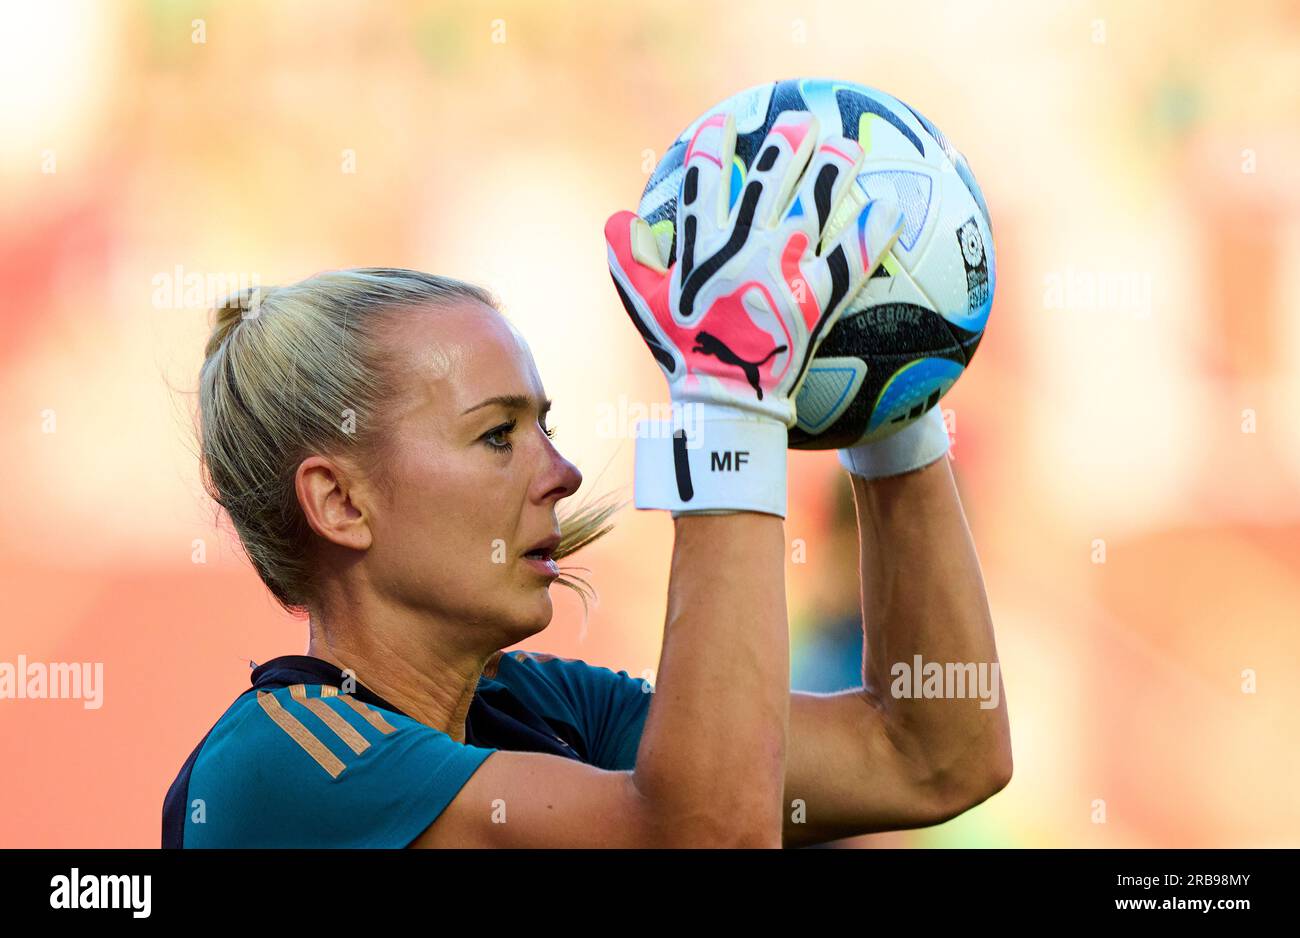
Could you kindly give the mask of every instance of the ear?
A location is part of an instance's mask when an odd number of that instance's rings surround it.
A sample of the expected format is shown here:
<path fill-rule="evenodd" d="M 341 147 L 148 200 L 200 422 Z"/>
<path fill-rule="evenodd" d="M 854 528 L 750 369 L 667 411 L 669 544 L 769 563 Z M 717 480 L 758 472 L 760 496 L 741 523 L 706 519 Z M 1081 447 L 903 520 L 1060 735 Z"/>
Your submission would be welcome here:
<path fill-rule="evenodd" d="M 370 548 L 373 539 L 363 502 L 359 503 L 361 494 L 344 468 L 326 457 L 315 455 L 302 460 L 295 473 L 295 491 L 307 521 L 314 532 L 329 542 L 352 549 L 363 550 Z"/>

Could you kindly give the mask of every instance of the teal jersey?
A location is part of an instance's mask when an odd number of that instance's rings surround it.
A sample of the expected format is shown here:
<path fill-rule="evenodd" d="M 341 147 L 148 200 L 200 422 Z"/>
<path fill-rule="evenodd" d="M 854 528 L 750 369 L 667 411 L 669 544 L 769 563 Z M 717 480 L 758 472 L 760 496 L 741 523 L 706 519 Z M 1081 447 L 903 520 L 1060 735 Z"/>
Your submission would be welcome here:
<path fill-rule="evenodd" d="M 438 817 L 477 769 L 496 750 L 544 752 L 610 770 L 632 770 L 651 697 L 649 684 L 628 674 L 549 655 L 518 651 L 502 654 L 495 675 L 481 677 L 466 717 L 466 740 L 462 743 L 412 718 L 359 683 L 345 687 L 344 674 L 332 664 L 309 656 L 282 656 L 253 669 L 251 688 L 240 695 L 194 749 L 167 793 L 163 810 L 163 847 L 405 847 Z"/>

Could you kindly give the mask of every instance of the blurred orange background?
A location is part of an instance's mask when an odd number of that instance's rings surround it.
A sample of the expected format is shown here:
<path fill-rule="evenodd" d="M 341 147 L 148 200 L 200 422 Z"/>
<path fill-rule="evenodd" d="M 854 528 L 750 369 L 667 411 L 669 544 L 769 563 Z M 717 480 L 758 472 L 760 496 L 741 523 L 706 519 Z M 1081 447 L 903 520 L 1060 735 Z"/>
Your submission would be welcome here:
<path fill-rule="evenodd" d="M 1300 615 L 1300 173 L 1300 8 L 1290 2 L 1146 2 L 667 2 L 207 3 L 201 2 L 8 4 L 0 15 L 0 439 L 0 661 L 103 662 L 103 707 L 72 700 L 0 700 L 0 847 L 157 847 L 163 795 L 188 753 L 248 680 L 248 663 L 305 650 L 305 625 L 279 611 L 202 493 L 189 434 L 210 298 L 166 295 L 177 275 L 246 275 L 274 285 L 340 266 L 410 266 L 488 285 L 529 340 L 556 411 L 557 446 L 583 469 L 591 491 L 631 490 L 632 440 L 599 431 L 599 416 L 624 402 L 665 400 L 662 378 L 621 310 L 606 269 L 602 224 L 614 209 L 633 208 L 662 149 L 705 107 L 757 82 L 807 75 L 855 80 L 893 93 L 930 117 L 969 158 L 992 211 L 1000 281 L 987 335 L 972 368 L 942 404 L 955 420 L 953 463 L 985 572 L 1011 715 L 1017 774 L 993 800 L 941 827 L 856 839 L 854 846 L 1295 846 L 1300 840 Z M 554 623 L 525 646 L 653 677 L 659 651 L 672 533 L 667 515 L 625 510 L 614 533 L 582 555 L 602 599 L 585 623 L 577 600 L 558 589 Z M 855 603 L 856 546 L 844 512 L 847 484 L 832 453 L 795 453 L 787 534 L 806 548 L 788 568 L 795 673 L 813 682 L 827 626 Z"/>

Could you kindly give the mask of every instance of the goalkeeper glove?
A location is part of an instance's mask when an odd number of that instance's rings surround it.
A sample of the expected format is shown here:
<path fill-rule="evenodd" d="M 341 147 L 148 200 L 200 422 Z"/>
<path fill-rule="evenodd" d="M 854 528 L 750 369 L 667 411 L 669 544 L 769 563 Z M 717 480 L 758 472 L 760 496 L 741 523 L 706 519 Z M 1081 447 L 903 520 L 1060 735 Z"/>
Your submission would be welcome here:
<path fill-rule="evenodd" d="M 856 142 L 835 134 L 818 144 L 818 119 L 808 111 L 782 112 L 762 145 L 736 202 L 731 206 L 730 185 L 736 138 L 734 115 L 723 112 L 702 121 L 687 149 L 677 211 L 677 259 L 668 266 L 647 223 L 633 212 L 617 212 L 605 223 L 610 273 L 625 308 L 668 380 L 674 420 L 638 424 L 634 492 L 635 506 L 683 513 L 749 511 L 785 516 L 787 430 L 796 420 L 794 400 L 818 344 L 898 237 L 903 217 L 896 204 L 868 200 L 855 179 L 865 153 Z"/>

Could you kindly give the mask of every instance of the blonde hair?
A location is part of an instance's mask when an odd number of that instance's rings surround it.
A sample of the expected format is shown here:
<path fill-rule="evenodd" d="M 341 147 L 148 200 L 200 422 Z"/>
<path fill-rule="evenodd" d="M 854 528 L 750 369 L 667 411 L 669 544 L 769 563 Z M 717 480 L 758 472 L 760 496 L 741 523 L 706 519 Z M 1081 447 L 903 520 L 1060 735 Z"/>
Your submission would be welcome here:
<path fill-rule="evenodd" d="M 380 416 L 397 387 L 384 367 L 383 328 L 385 317 L 417 305 L 439 309 L 470 299 L 499 310 L 499 304 L 489 291 L 462 281 L 406 269 L 362 268 L 321 273 L 289 286 L 244 288 L 218 304 L 200 375 L 197 432 L 202 479 L 206 491 L 230 517 L 247 556 L 275 599 L 291 614 L 305 615 L 312 600 L 311 532 L 296 496 L 294 477 L 299 463 L 310 454 L 348 455 L 385 486 L 383 448 L 387 437 Z M 555 558 L 568 556 L 607 533 L 613 526 L 610 518 L 623 504 L 607 496 L 559 513 L 562 536 Z M 557 582 L 577 592 L 585 607 L 596 594 L 589 583 L 566 568 Z"/>

